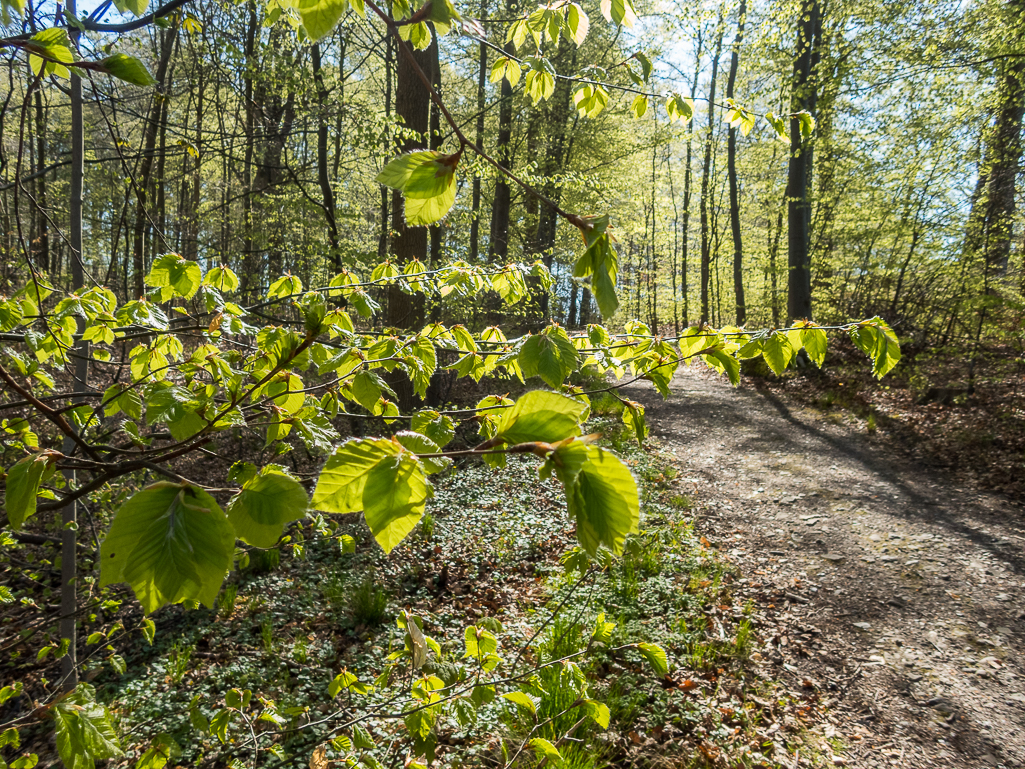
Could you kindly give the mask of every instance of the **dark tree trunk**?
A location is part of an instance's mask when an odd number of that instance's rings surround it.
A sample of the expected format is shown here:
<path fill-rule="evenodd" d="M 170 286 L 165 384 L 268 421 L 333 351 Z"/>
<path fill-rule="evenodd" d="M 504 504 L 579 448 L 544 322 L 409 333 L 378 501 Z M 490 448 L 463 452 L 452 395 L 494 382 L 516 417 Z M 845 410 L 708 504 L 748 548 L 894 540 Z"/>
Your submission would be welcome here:
<path fill-rule="evenodd" d="M 727 168 L 730 198 L 730 222 L 734 249 L 733 262 L 733 276 L 736 306 L 736 324 L 742 327 L 746 321 L 746 309 L 744 292 L 742 263 L 743 259 L 741 223 L 739 204 L 739 190 L 736 163 L 736 148 L 738 128 L 731 126 L 728 132 L 728 145 Z M 746 15 L 746 0 L 741 0 L 738 12 L 737 32 L 732 48 L 731 62 L 726 94 L 728 99 L 733 99 L 736 79 L 739 63 L 740 48 L 743 38 Z"/>
<path fill-rule="evenodd" d="M 709 216 L 709 192 L 715 111 L 715 98 L 719 59 L 721 55 L 724 33 L 721 10 L 718 22 L 716 49 L 713 55 L 708 104 L 708 125 L 705 142 L 703 168 L 701 186 L 700 214 L 701 230 L 701 307 L 700 322 L 704 324 L 709 322 L 709 293 L 711 250 L 711 236 Z"/>
<path fill-rule="evenodd" d="M 321 49 L 319 43 L 313 45 L 311 50 L 312 68 L 317 94 L 318 120 L 317 143 L 317 159 L 318 181 L 322 196 L 322 205 L 328 230 L 328 238 L 331 250 L 329 255 L 332 266 L 335 270 L 341 269 L 340 251 L 334 195 L 329 174 L 328 139 L 329 126 L 327 121 L 328 91 L 323 77 Z"/>
<path fill-rule="evenodd" d="M 508 258 L 511 194 L 510 184 L 502 174 L 497 176 L 492 212 L 489 245 L 489 261 L 503 261 Z M 513 153 L 511 144 L 513 113 L 513 90 L 507 79 L 501 80 L 501 100 L 499 106 L 499 123 L 496 141 L 496 159 L 507 169 L 512 170 Z M 505 45 L 505 53 L 510 56 L 515 56 L 515 45 L 510 41 Z M 513 0 L 507 0 L 506 11 L 511 14 L 514 8 Z"/>
<path fill-rule="evenodd" d="M 813 161 L 813 144 L 802 137 L 800 120 L 796 117 L 790 119 L 790 153 L 787 194 L 788 206 L 788 316 L 790 321 L 801 318 L 812 319 L 811 267 L 810 260 L 811 203 L 809 192 Z M 802 9 L 797 25 L 797 54 L 794 61 L 791 100 L 791 113 L 805 111 L 815 115 L 817 88 L 815 67 L 822 23 L 819 0 L 808 0 Z"/>
<path fill-rule="evenodd" d="M 144 250 L 146 230 L 149 223 L 149 213 L 147 209 L 147 196 L 151 185 L 154 155 L 164 102 L 170 96 L 166 92 L 166 78 L 171 55 L 177 36 L 177 24 L 162 33 L 160 57 L 156 74 L 156 85 L 144 133 L 140 170 L 135 181 L 137 197 L 133 238 L 133 289 L 136 298 L 145 294 L 144 276 L 146 272 Z"/>
<path fill-rule="evenodd" d="M 479 46 L 479 65 L 477 89 L 477 107 L 475 143 L 479 151 L 483 149 L 483 139 L 485 123 L 485 118 L 488 48 L 486 43 L 482 41 Z M 479 256 L 481 187 L 481 179 L 479 175 L 475 175 L 472 182 L 472 214 L 469 251 L 469 262 L 475 263 Z M 487 12 L 487 0 L 481 0 L 480 15 L 482 24 L 486 20 Z"/>

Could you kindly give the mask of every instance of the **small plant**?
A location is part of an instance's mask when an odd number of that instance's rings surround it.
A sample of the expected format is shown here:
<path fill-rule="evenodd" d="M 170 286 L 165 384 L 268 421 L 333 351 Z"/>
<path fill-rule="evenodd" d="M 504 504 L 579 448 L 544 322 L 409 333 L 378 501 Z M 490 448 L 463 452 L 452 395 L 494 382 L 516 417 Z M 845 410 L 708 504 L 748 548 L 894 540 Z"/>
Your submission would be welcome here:
<path fill-rule="evenodd" d="M 217 600 L 218 608 L 218 615 L 226 619 L 231 617 L 234 611 L 237 602 L 238 586 L 234 584 L 227 586 L 219 595 Z"/>
<path fill-rule="evenodd" d="M 321 584 L 321 591 L 325 600 L 332 609 L 339 612 L 347 609 L 348 597 L 348 590 L 346 586 L 346 581 L 342 575 L 336 574 L 332 574 Z"/>
<path fill-rule="evenodd" d="M 373 573 L 366 576 L 351 592 L 348 602 L 348 613 L 355 624 L 370 627 L 382 624 L 387 618 L 387 611 L 388 593 L 375 582 Z"/>
<path fill-rule="evenodd" d="M 691 498 L 684 494 L 675 494 L 669 500 L 669 505 L 679 510 L 689 510 L 693 508 L 693 502 Z"/>
<path fill-rule="evenodd" d="M 610 416 L 619 417 L 623 412 L 625 407 L 621 401 L 610 393 L 605 392 L 598 395 L 591 402 L 591 412 L 593 416 Z"/>
<path fill-rule="evenodd" d="M 867 424 L 866 429 L 869 434 L 873 434 L 877 431 L 876 416 L 874 412 L 870 412 L 867 419 Z"/>
<path fill-rule="evenodd" d="M 299 636 L 292 648 L 292 656 L 295 661 L 301 664 L 306 664 L 308 660 L 308 644 L 307 639 L 303 636 Z"/>
<path fill-rule="evenodd" d="M 750 654 L 752 646 L 752 642 L 753 628 L 750 620 L 745 618 L 738 625 L 734 643 L 735 649 L 735 653 L 738 658 L 747 658 Z"/>
<path fill-rule="evenodd" d="M 425 512 L 420 525 L 420 536 L 424 541 L 428 541 L 432 539 L 434 534 L 436 521 L 431 512 Z"/>
<path fill-rule="evenodd" d="M 184 677 L 189 670 L 191 658 L 195 648 L 194 645 L 179 640 L 174 642 L 168 657 L 167 670 L 168 675 L 172 682 L 176 684 L 181 682 Z"/>
<path fill-rule="evenodd" d="M 260 628 L 262 645 L 265 652 L 269 653 L 273 653 L 275 649 L 274 629 L 270 618 L 265 618 L 261 623 Z"/>

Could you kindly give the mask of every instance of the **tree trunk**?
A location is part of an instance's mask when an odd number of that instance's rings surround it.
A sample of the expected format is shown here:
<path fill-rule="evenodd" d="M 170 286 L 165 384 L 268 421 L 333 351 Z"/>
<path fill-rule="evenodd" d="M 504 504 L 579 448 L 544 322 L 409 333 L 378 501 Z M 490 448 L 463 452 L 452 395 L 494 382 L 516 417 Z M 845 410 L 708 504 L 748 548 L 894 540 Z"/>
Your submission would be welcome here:
<path fill-rule="evenodd" d="M 984 158 L 979 173 L 980 194 L 974 196 L 966 230 L 966 243 L 969 253 L 982 256 L 987 278 L 1006 275 L 1011 249 L 1012 230 L 1016 207 L 1016 181 L 1021 162 L 1022 148 L 1021 134 L 1025 107 L 1025 62 L 1015 57 L 1002 65 L 998 88 L 995 120 L 986 137 Z"/>
<path fill-rule="evenodd" d="M 342 268 L 340 252 L 334 195 L 329 174 L 327 109 L 328 91 L 325 84 L 321 65 L 322 61 L 320 45 L 317 43 L 312 46 L 311 52 L 313 75 L 317 92 L 318 110 L 317 159 L 318 181 L 322 196 L 322 205 L 328 227 L 328 238 L 331 250 L 329 256 L 332 266 L 336 271 Z"/>
<path fill-rule="evenodd" d="M 477 107 L 475 143 L 479 151 L 483 151 L 483 139 L 485 124 L 485 119 L 488 48 L 486 43 L 482 41 L 479 46 L 479 65 L 477 89 Z M 472 216 L 470 233 L 469 260 L 471 264 L 476 262 L 479 255 L 480 225 L 481 179 L 479 175 L 475 175 L 472 184 Z M 481 0 L 480 17 L 482 25 L 486 20 L 487 14 L 487 0 Z"/>
<path fill-rule="evenodd" d="M 161 34 L 161 50 L 156 76 L 156 87 L 146 124 L 139 173 L 135 181 L 137 197 L 133 238 L 133 287 L 136 298 L 144 295 L 145 291 L 144 278 L 146 270 L 144 252 L 146 230 L 149 223 L 149 213 L 147 209 L 147 197 L 152 179 L 153 163 L 160 120 L 163 110 L 163 101 L 170 97 L 165 93 L 167 70 L 177 36 L 177 24 Z"/>
<path fill-rule="evenodd" d="M 492 210 L 488 261 L 505 261 L 508 257 L 508 247 L 510 219 L 511 191 L 508 181 L 504 175 L 498 174 Z M 496 159 L 505 168 L 511 170 L 513 166 L 513 152 L 511 144 L 513 113 L 513 90 L 507 79 L 501 80 L 501 100 L 499 106 L 499 123 L 496 141 Z M 506 43 L 505 52 L 508 56 L 515 56 L 515 45 L 511 41 Z M 513 0 L 507 0 L 506 10 L 510 15 L 514 9 Z"/>
<path fill-rule="evenodd" d="M 800 120 L 793 116 L 790 121 L 790 153 L 787 190 L 788 212 L 788 321 L 801 318 L 812 319 L 811 270 L 810 255 L 811 201 L 809 196 L 810 178 L 813 166 L 813 144 L 802 137 Z M 797 54 L 794 61 L 791 100 L 791 113 L 806 111 L 815 115 L 817 85 L 815 81 L 815 67 L 819 40 L 821 33 L 821 11 L 818 0 L 809 0 L 802 8 L 797 27 Z"/>
<path fill-rule="evenodd" d="M 746 321 L 746 310 L 743 281 L 742 260 L 742 240 L 736 160 L 737 127 L 730 126 L 728 133 L 728 145 L 727 168 L 729 184 L 731 229 L 734 249 L 733 262 L 733 276 L 736 306 L 736 325 L 743 326 Z M 746 16 L 746 0 L 741 0 L 738 12 L 737 32 L 732 48 L 731 62 L 726 95 L 728 99 L 733 99 L 739 60 L 740 49 L 743 39 Z"/>
<path fill-rule="evenodd" d="M 78 684 L 77 657 L 77 522 L 78 502 L 74 501 L 62 508 L 62 523 L 60 625 L 61 640 L 69 645 L 62 662 L 63 691 L 70 693 Z M 69 244 L 72 252 L 70 258 L 73 290 L 81 290 L 85 284 L 83 240 L 84 126 L 82 85 L 81 78 L 72 71 L 70 81 L 71 123 L 70 127 L 71 153 L 69 216 Z M 87 391 L 89 343 L 80 338 L 74 349 L 75 382 L 72 391 Z M 77 447 L 70 437 L 65 437 L 61 451 L 68 456 L 73 455 Z M 66 6 L 68 13 L 77 18 L 76 0 L 68 0 Z M 76 485 L 75 470 L 65 475 L 71 489 Z M 72 47 L 77 48 L 79 32 L 71 30 Z M 77 321 L 78 333 L 84 332 L 85 319 L 79 317 Z"/>
<path fill-rule="evenodd" d="M 717 42 L 713 57 L 708 102 L 708 125 L 705 142 L 700 205 L 701 239 L 701 307 L 700 322 L 704 324 L 709 322 L 709 289 L 711 254 L 711 237 L 709 217 L 709 189 L 713 140 L 713 124 L 715 117 L 715 98 L 719 59 L 721 55 L 724 33 L 721 9 L 718 21 Z"/>

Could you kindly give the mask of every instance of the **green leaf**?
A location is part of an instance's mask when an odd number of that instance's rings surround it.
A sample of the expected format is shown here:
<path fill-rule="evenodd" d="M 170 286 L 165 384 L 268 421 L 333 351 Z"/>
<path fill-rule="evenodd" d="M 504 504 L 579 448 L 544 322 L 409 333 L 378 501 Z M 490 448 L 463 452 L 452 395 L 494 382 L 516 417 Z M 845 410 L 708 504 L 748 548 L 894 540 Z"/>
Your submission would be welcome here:
<path fill-rule="evenodd" d="M 331 513 L 351 513 L 363 510 L 363 498 L 368 474 L 378 463 L 387 458 L 396 456 L 401 451 L 398 444 L 388 440 L 377 438 L 373 439 L 351 439 L 340 445 L 328 459 L 320 475 L 312 497 L 312 504 L 316 509 Z"/>
<path fill-rule="evenodd" d="M 271 283 L 267 295 L 267 299 L 282 299 L 302 293 L 302 283 L 299 277 L 288 274 Z"/>
<path fill-rule="evenodd" d="M 537 706 L 534 698 L 524 692 L 517 691 L 501 694 L 501 697 L 526 710 L 536 716 L 537 712 Z"/>
<path fill-rule="evenodd" d="M 101 586 L 124 581 L 131 586 L 147 614 L 166 604 L 194 599 L 212 608 L 222 582 L 231 566 L 235 540 L 234 532 L 224 513 L 213 498 L 203 490 L 191 485 L 160 482 L 147 487 L 130 498 L 120 507 L 101 546 Z"/>
<path fill-rule="evenodd" d="M 738 359 L 721 349 L 716 349 L 702 356 L 706 363 L 720 374 L 725 374 L 729 379 L 732 385 L 738 386 L 740 378 L 740 363 Z"/>
<path fill-rule="evenodd" d="M 386 554 L 391 552 L 412 530 L 422 517 L 426 500 L 430 494 L 430 488 L 421 465 L 412 454 L 405 452 L 399 456 L 386 458 L 375 465 L 367 474 L 363 496 L 364 514 L 368 525 L 375 538 Z"/>
<path fill-rule="evenodd" d="M 578 400 L 545 390 L 535 390 L 522 395 L 511 408 L 504 410 L 499 421 L 495 437 L 503 439 L 506 443 L 512 444 L 538 441 L 552 443 L 581 434 L 580 421 L 587 405 Z"/>
<path fill-rule="evenodd" d="M 580 440 L 573 440 L 552 452 L 542 470 L 542 475 L 554 471 L 565 487 L 569 512 L 576 522 L 578 542 L 593 556 L 601 545 L 617 554 L 621 553 L 626 535 L 637 532 L 639 523 L 639 498 L 636 483 L 628 468 L 610 452 Z"/>
<path fill-rule="evenodd" d="M 211 287 L 223 293 L 231 293 L 237 290 L 240 284 L 238 278 L 234 272 L 226 266 L 217 266 L 210 269 L 203 278 L 203 285 Z"/>
<path fill-rule="evenodd" d="M 154 86 L 156 82 L 143 63 L 135 57 L 122 53 L 116 53 L 102 60 L 101 65 L 106 72 L 117 79 L 136 85 L 144 87 Z"/>
<path fill-rule="evenodd" d="M 451 417 L 432 410 L 421 411 L 414 415 L 411 421 L 411 430 L 427 436 L 439 446 L 443 447 L 451 441 L 455 434 L 455 424 Z"/>
<path fill-rule="evenodd" d="M 305 491 L 300 483 L 287 475 L 271 470 L 249 480 L 229 504 L 226 511 L 229 520 L 234 528 L 236 537 L 258 548 L 271 548 L 278 542 L 287 523 L 304 516 L 308 505 L 308 499 Z"/>
<path fill-rule="evenodd" d="M 806 328 L 801 331 L 801 340 L 810 360 L 820 367 L 823 365 L 828 346 L 828 342 L 826 333 L 822 328 Z"/>
<path fill-rule="evenodd" d="M 304 27 L 311 40 L 317 41 L 322 38 L 333 30 L 349 6 L 348 0 L 299 0 L 298 11 Z"/>
<path fill-rule="evenodd" d="M 628 27 L 632 27 L 637 19 L 631 0 L 601 0 L 600 8 L 603 14 L 608 21 Z"/>
<path fill-rule="evenodd" d="M 177 254 L 169 253 L 159 257 L 154 261 L 150 272 L 146 277 L 147 285 L 158 288 L 166 287 L 172 289 L 175 295 L 188 299 L 192 299 L 202 282 L 202 273 L 198 264 L 185 259 Z"/>
<path fill-rule="evenodd" d="M 631 105 L 631 112 L 636 119 L 643 118 L 647 112 L 648 106 L 648 100 L 647 96 L 642 94 L 635 97 Z"/>
<path fill-rule="evenodd" d="M 400 431 L 393 436 L 396 441 L 415 454 L 431 454 L 438 453 L 442 450 L 434 441 L 419 433 L 408 431 Z M 452 460 L 446 456 L 420 459 L 427 474 L 433 474 L 443 471 L 452 465 Z"/>
<path fill-rule="evenodd" d="M 570 3 L 565 18 L 565 23 L 567 34 L 578 47 L 583 44 L 589 30 L 589 20 L 586 14 L 580 6 L 576 3 Z"/>
<path fill-rule="evenodd" d="M 667 656 L 664 650 L 659 646 L 652 643 L 643 642 L 638 644 L 638 647 L 649 663 L 658 677 L 662 677 L 668 674 L 669 670 Z"/>
<path fill-rule="evenodd" d="M 8 520 L 12 529 L 19 529 L 26 520 L 35 514 L 37 506 L 37 497 L 42 479 L 50 466 L 52 454 L 44 451 L 24 458 L 13 464 L 7 474 L 5 504 Z"/>
<path fill-rule="evenodd" d="M 775 331 L 766 339 L 762 343 L 762 356 L 772 371 L 778 376 L 785 370 L 796 353 L 790 341 L 784 332 Z"/>
<path fill-rule="evenodd" d="M 89 684 L 79 683 L 72 694 L 55 705 L 51 711 L 55 726 L 57 750 L 66 769 L 93 769 L 95 761 L 124 756 L 107 709 L 95 701 L 95 692 Z"/>
<path fill-rule="evenodd" d="M 642 445 L 648 434 L 648 429 L 646 424 L 644 407 L 640 404 L 633 401 L 626 401 L 622 415 L 622 419 L 627 428 L 631 430 L 635 435 L 639 445 Z"/>
<path fill-rule="evenodd" d="M 564 329 L 558 326 L 551 326 L 540 333 L 529 337 L 524 343 L 518 355 L 518 361 L 525 377 L 540 376 L 542 380 L 554 388 L 561 386 L 563 382 L 578 366 L 578 354 Z"/>
<path fill-rule="evenodd" d="M 611 714 L 609 708 L 603 703 L 589 699 L 584 701 L 583 705 L 587 711 L 588 715 L 603 729 L 609 728 Z"/>
<path fill-rule="evenodd" d="M 562 756 L 556 746 L 546 739 L 540 738 L 532 738 L 529 743 L 530 747 L 540 756 L 558 761 L 562 761 Z"/>
<path fill-rule="evenodd" d="M 877 317 L 859 324 L 850 331 L 850 335 L 855 344 L 872 359 L 874 364 L 873 371 L 876 377 L 880 379 L 896 366 L 901 357 L 901 353 L 898 339 L 886 322 Z"/>
<path fill-rule="evenodd" d="M 445 216 L 454 204 L 456 187 L 455 171 L 460 155 L 445 155 L 436 151 L 419 151 L 402 155 L 389 162 L 376 178 L 379 183 L 402 191 L 405 198 L 406 223 L 417 226 L 433 224 Z"/>
<path fill-rule="evenodd" d="M 373 413 L 382 396 L 385 384 L 379 375 L 369 370 L 362 370 L 354 378 L 352 384 L 353 396 L 357 402 L 369 411 Z"/>

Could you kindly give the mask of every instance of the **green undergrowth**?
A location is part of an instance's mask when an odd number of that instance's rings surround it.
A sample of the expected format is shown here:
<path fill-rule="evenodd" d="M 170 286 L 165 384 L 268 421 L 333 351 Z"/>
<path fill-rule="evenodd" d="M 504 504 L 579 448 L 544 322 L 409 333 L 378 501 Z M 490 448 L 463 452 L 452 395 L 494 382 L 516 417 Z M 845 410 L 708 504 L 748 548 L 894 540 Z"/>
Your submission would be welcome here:
<path fill-rule="evenodd" d="M 214 609 L 170 607 L 157 613 L 155 642 L 119 650 L 128 665 L 122 676 L 97 663 L 94 681 L 101 700 L 109 702 L 131 749 L 122 765 L 129 766 L 164 733 L 181 747 L 181 766 L 305 766 L 315 748 L 338 735 L 330 721 L 357 704 L 329 696 L 328 685 L 343 667 L 370 682 L 386 668 L 388 653 L 402 648 L 404 635 L 394 620 L 405 609 L 423 619 L 425 633 L 438 641 L 444 658 L 432 658 L 423 669 L 445 679 L 447 661 L 462 655 L 464 627 L 493 621 L 502 658 L 526 666 L 559 660 L 587 646 L 600 613 L 615 626 L 605 644 L 595 644 L 579 664 L 541 667 L 532 683 L 548 693 L 536 717 L 500 699 L 481 708 L 472 724 L 445 718 L 436 725 L 438 766 L 500 766 L 513 758 L 526 739 L 539 737 L 555 744 L 572 729 L 572 739 L 561 743 L 562 766 L 596 768 L 629 762 L 639 766 L 777 766 L 759 735 L 772 696 L 768 684 L 752 676 L 747 661 L 754 635 L 744 607 L 733 601 L 735 567 L 720 557 L 694 529 L 691 499 L 680 490 L 672 462 L 654 445 L 640 449 L 607 404 L 588 425 L 631 466 L 642 495 L 641 532 L 628 540 L 623 557 L 589 567 L 579 553 L 560 485 L 538 479 L 536 459 L 513 458 L 500 474 L 476 463 L 436 478 L 438 493 L 415 532 L 386 558 L 362 523 L 347 523 L 330 538 L 299 530 L 277 551 L 250 551 L 247 564 L 226 586 Z M 272 703 L 277 723 L 253 720 L 252 730 L 270 739 L 275 751 L 254 754 L 239 723 L 222 735 L 210 721 L 231 689 L 252 690 L 253 703 Z M 375 755 L 386 767 L 405 757 L 409 742 L 400 718 L 368 718 L 363 724 L 376 739 Z M 580 716 L 571 709 L 582 681 L 612 712 L 607 731 L 589 720 L 573 729 Z M 608 650 L 643 641 L 659 644 L 668 654 L 668 673 L 660 677 L 635 649 Z M 384 688 L 368 700 L 369 711 L 387 712 Z M 537 754 L 523 750 L 517 765 L 536 765 Z M 345 552 L 343 534 L 356 540 L 355 552 Z"/>

